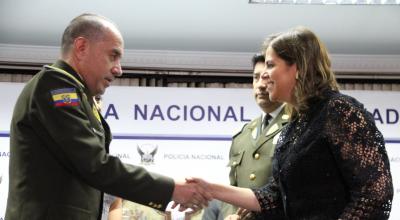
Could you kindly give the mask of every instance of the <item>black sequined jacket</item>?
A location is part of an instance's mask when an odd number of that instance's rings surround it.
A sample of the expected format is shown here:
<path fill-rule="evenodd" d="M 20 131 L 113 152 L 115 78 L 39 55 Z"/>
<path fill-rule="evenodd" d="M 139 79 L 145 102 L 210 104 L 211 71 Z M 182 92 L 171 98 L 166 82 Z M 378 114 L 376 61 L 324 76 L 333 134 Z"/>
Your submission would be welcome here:
<path fill-rule="evenodd" d="M 324 98 L 314 101 L 310 108 L 305 114 L 301 114 L 284 128 L 277 144 L 273 165 L 273 177 L 270 183 L 262 188 L 253 190 L 260 204 L 262 211 L 256 214 L 263 219 L 319 219 L 323 220 L 336 219 L 389 219 L 393 194 L 393 188 L 388 159 L 382 134 L 378 130 L 370 113 L 366 111 L 362 104 L 353 98 L 334 91 L 324 92 Z"/>

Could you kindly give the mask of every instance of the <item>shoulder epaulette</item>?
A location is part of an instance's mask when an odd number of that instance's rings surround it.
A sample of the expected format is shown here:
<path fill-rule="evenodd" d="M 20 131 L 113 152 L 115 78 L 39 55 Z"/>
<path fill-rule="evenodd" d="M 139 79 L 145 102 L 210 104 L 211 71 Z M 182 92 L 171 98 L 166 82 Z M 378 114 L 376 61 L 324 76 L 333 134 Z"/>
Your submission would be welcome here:
<path fill-rule="evenodd" d="M 76 77 L 64 70 L 53 66 L 45 65 L 45 68 L 49 68 L 68 77 L 75 81 L 77 84 L 84 88 L 85 87 Z"/>

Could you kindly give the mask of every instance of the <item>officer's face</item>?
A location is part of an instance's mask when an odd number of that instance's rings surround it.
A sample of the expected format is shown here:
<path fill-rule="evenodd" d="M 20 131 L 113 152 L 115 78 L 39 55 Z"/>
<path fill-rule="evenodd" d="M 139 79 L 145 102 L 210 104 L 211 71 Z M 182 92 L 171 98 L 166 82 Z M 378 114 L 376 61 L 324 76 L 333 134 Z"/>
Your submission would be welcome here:
<path fill-rule="evenodd" d="M 123 53 L 123 41 L 121 35 L 116 30 L 110 29 L 105 33 L 104 38 L 96 41 L 89 42 L 88 52 L 85 61 L 85 72 L 83 77 L 92 95 L 96 95 L 103 94 L 105 90 L 111 83 L 115 78 L 116 76 L 120 76 L 122 72 L 120 61 Z"/>
<path fill-rule="evenodd" d="M 253 92 L 257 103 L 263 111 L 269 113 L 276 109 L 276 107 L 280 105 L 281 104 L 274 103 L 270 101 L 268 92 L 266 91 L 267 86 L 265 77 L 263 77 L 263 73 L 265 69 L 265 63 L 263 62 L 257 62 L 253 71 Z"/>

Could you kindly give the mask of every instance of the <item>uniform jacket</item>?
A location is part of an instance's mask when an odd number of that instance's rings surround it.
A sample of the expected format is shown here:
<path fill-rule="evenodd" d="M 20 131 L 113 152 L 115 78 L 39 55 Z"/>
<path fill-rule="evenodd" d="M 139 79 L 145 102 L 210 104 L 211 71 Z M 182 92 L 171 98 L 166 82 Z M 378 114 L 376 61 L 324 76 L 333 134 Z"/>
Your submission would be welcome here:
<path fill-rule="evenodd" d="M 244 126 L 241 131 L 233 137 L 233 139 L 229 155 L 230 159 L 228 164 L 231 168 L 229 176 L 231 185 L 240 187 L 253 188 L 257 188 L 266 184 L 272 174 L 272 160 L 276 144 L 280 133 L 283 127 L 288 121 L 289 116 L 285 112 L 284 107 L 280 112 L 267 127 L 261 132 L 262 117 L 260 116 Z M 235 213 L 237 209 L 224 203 L 221 209 L 225 216 Z"/>
<path fill-rule="evenodd" d="M 9 192 L 6 211 L 6 220 L 45 219 L 94 220 L 100 218 L 103 192 L 111 194 L 149 206 L 163 211 L 171 198 L 174 187 L 173 179 L 148 172 L 140 167 L 124 164 L 116 157 L 107 154 L 111 138 L 110 130 L 106 122 L 94 107 L 93 99 L 81 78 L 69 65 L 62 61 L 58 61 L 52 66 L 46 67 L 32 78 L 24 88 L 16 103 L 11 124 L 10 137 Z"/>

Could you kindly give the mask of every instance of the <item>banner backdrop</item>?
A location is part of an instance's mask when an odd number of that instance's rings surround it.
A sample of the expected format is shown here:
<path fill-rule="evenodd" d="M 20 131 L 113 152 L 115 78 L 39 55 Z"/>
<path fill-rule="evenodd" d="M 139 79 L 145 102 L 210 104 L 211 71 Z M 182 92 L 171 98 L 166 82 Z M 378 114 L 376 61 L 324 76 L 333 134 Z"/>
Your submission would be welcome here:
<path fill-rule="evenodd" d="M 229 183 L 227 166 L 231 137 L 241 129 L 244 124 L 261 113 L 254 100 L 251 89 L 169 88 L 129 87 L 115 86 L 109 88 L 103 98 L 102 114 L 109 124 L 113 133 L 113 140 L 110 148 L 112 154 L 120 158 L 123 162 L 144 166 L 149 170 L 162 173 L 177 178 L 183 178 L 187 176 L 198 176 L 214 182 Z M 390 159 L 395 191 L 391 219 L 400 219 L 400 203 L 399 199 L 400 187 L 400 125 L 399 117 L 400 107 L 400 92 L 354 91 L 342 91 L 358 98 L 373 115 L 380 130 L 384 135 L 386 142 L 386 146 Z M 0 99 L 2 103 L 0 111 L 0 220 L 4 219 L 7 196 L 8 179 L 9 139 L 9 128 L 13 107 L 23 85 L 18 83 L 0 83 Z"/>

